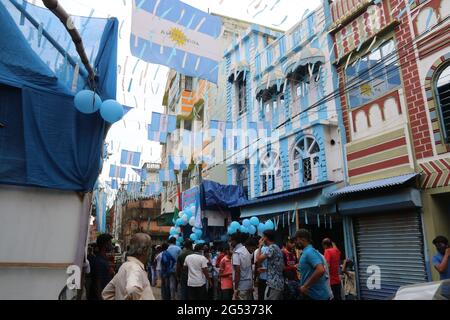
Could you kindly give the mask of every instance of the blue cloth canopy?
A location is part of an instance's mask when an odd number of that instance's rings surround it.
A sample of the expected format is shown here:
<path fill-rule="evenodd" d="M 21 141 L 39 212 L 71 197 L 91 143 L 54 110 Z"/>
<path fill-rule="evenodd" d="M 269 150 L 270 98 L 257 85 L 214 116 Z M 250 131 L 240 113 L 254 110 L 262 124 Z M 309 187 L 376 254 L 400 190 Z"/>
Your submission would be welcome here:
<path fill-rule="evenodd" d="M 243 189 L 241 186 L 229 185 L 222 185 L 212 181 L 206 180 L 201 183 L 202 205 L 202 209 L 211 210 L 216 210 L 218 207 L 228 209 L 228 208 L 237 206 L 242 203 L 246 202 L 246 197 Z"/>
<path fill-rule="evenodd" d="M 13 1 L 0 0 L 0 82 L 0 152 L 0 183 L 17 185 L 42 187 L 62 190 L 91 191 L 101 170 L 103 145 L 107 125 L 98 113 L 88 115 L 78 112 L 74 106 L 73 97 L 79 91 L 86 88 L 86 79 L 73 77 L 75 68 L 69 65 L 57 49 L 42 37 L 42 32 L 24 20 L 18 8 L 12 5 Z M 84 41 L 87 48 L 96 47 L 94 65 L 97 77 L 97 92 L 103 100 L 116 98 L 116 79 L 118 21 L 114 19 L 94 19 L 84 18 L 84 33 L 89 35 Z M 34 6 L 28 3 L 26 8 L 36 15 L 44 26 L 51 24 L 51 33 L 62 41 L 66 37 L 71 41 L 60 21 L 48 10 Z M 82 69 L 78 56 L 72 56 Z M 71 54 L 70 46 L 66 44 L 67 55 Z M 48 57 L 54 57 L 56 61 L 48 61 Z M 26 32 L 35 35 L 26 37 Z M 59 37 L 55 30 L 60 30 Z"/>

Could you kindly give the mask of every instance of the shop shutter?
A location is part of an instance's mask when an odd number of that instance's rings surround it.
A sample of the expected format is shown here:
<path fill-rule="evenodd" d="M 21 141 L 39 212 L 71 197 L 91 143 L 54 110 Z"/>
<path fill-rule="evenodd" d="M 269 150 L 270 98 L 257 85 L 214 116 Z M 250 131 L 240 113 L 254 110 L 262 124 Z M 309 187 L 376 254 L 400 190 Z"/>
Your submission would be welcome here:
<path fill-rule="evenodd" d="M 389 299 L 393 297 L 399 287 L 406 285 L 427 282 L 427 275 L 425 265 L 421 218 L 418 213 L 394 213 L 390 214 L 364 216 L 355 218 L 355 228 L 356 248 L 358 261 L 359 281 L 361 299 Z M 374 265 L 380 267 L 381 273 L 381 289 L 370 290 L 367 285 L 367 280 L 372 274 L 367 272 L 368 267 Z"/>

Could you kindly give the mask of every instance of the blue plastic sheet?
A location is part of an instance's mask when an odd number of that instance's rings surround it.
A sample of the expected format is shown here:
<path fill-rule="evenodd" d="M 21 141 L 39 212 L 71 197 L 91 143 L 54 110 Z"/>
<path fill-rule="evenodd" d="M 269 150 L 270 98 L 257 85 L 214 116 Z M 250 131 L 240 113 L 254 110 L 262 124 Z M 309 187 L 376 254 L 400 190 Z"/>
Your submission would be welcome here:
<path fill-rule="evenodd" d="M 229 185 L 222 185 L 212 181 L 206 180 L 201 184 L 203 201 L 202 209 L 212 210 L 216 210 L 218 207 L 227 209 L 227 208 L 238 205 L 246 201 L 245 193 L 241 186 Z"/>
<path fill-rule="evenodd" d="M 79 113 L 73 105 L 73 95 L 84 87 L 79 85 L 73 93 L 69 84 L 54 67 L 55 65 L 46 61 L 52 52 L 57 53 L 49 44 L 42 50 L 44 43 L 42 38 L 40 47 L 31 43 L 36 39 L 27 40 L 22 29 L 27 26 L 26 19 L 24 25 L 20 27 L 20 13 L 9 1 L 0 0 L 0 80 L 0 122 L 3 126 L 0 130 L 0 183 L 43 187 L 63 190 L 84 191 L 92 191 L 101 168 L 102 160 L 103 142 L 106 132 L 106 124 L 98 113 L 87 115 Z M 114 99 L 116 94 L 117 36 L 118 23 L 116 19 L 85 19 L 84 30 L 87 40 L 83 39 L 87 48 L 96 47 L 94 65 L 98 77 L 97 90 L 102 99 Z M 51 24 L 53 32 L 62 26 L 61 22 L 47 10 L 27 4 L 27 10 L 36 10 L 36 15 Z"/>

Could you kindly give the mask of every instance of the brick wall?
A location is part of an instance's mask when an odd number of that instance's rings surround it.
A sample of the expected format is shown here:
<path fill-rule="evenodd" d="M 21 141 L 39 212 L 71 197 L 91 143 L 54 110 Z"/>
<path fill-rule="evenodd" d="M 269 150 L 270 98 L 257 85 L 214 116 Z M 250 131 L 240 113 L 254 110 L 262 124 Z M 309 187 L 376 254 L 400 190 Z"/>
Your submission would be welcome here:
<path fill-rule="evenodd" d="M 413 37 L 409 23 L 410 16 L 406 13 L 399 18 L 400 25 L 396 27 L 395 32 L 397 43 L 397 49 L 400 60 L 401 70 L 403 81 L 406 104 L 408 109 L 409 122 L 413 138 L 413 149 L 417 159 L 421 159 L 429 157 L 433 155 L 432 142 L 430 135 L 427 118 L 425 102 L 422 91 L 416 57 L 413 45 Z M 400 11 L 406 6 L 407 0 L 390 0 L 391 8 L 398 8 L 392 13 L 394 18 L 398 17 Z"/>

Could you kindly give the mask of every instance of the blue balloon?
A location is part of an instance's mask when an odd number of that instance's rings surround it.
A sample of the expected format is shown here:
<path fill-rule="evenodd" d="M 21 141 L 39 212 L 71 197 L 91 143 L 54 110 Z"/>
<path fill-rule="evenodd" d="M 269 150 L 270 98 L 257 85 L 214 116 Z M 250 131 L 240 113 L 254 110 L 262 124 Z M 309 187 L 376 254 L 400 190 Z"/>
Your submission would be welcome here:
<path fill-rule="evenodd" d="M 258 218 L 256 217 L 252 217 L 250 220 L 250 222 L 253 226 L 258 227 L 258 226 L 260 222 Z"/>
<path fill-rule="evenodd" d="M 82 113 L 89 114 L 96 112 L 101 108 L 102 102 L 101 98 L 91 90 L 83 90 L 79 92 L 75 96 L 74 100 L 74 104 L 77 110 Z"/>
<path fill-rule="evenodd" d="M 274 230 L 275 227 L 273 222 L 271 220 L 267 220 L 265 223 L 265 229 L 268 230 Z"/>
<path fill-rule="evenodd" d="M 265 224 L 261 223 L 259 223 L 258 228 L 257 228 L 260 233 L 261 231 L 261 233 L 265 231 L 266 229 L 266 228 Z"/>
<path fill-rule="evenodd" d="M 192 212 L 190 208 L 191 207 L 186 207 L 183 209 L 183 213 L 186 214 L 191 214 L 192 216 Z"/>
<path fill-rule="evenodd" d="M 202 234 L 203 234 L 201 229 L 197 229 L 196 228 L 195 233 L 198 237 L 199 238 L 201 238 Z"/>
<path fill-rule="evenodd" d="M 240 227 L 241 225 L 238 223 L 240 222 L 234 221 L 230 224 L 230 228 L 231 226 L 232 230 L 237 231 Z"/>
<path fill-rule="evenodd" d="M 180 218 L 179 217 L 176 221 L 175 226 L 177 226 L 178 227 L 183 225 L 183 220 Z"/>
<path fill-rule="evenodd" d="M 114 123 L 122 119 L 122 118 L 124 114 L 123 106 L 121 104 L 114 100 L 105 100 L 101 105 L 100 109 L 100 113 L 103 119 L 108 122 L 110 123 Z"/>
<path fill-rule="evenodd" d="M 240 232 L 243 233 L 249 233 L 249 231 L 245 226 L 241 226 L 239 229 Z"/>
<path fill-rule="evenodd" d="M 255 226 L 251 225 L 250 226 L 248 229 L 249 233 L 252 235 L 256 234 L 257 230 Z"/>
<path fill-rule="evenodd" d="M 229 226 L 227 230 L 229 235 L 231 235 L 237 232 L 235 231 L 237 230 L 235 230 L 230 227 Z"/>
<path fill-rule="evenodd" d="M 252 225 L 251 224 L 249 219 L 244 219 L 242 223 L 242 225 L 246 227 L 247 228 L 248 228 Z"/>
<path fill-rule="evenodd" d="M 190 235 L 190 239 L 193 241 L 197 241 L 198 239 L 198 238 L 197 234 L 193 233 Z"/>

